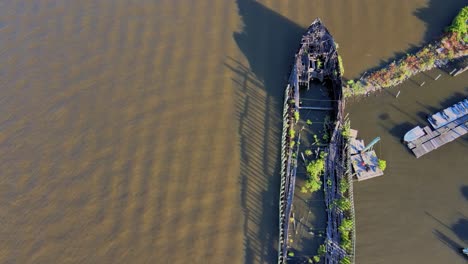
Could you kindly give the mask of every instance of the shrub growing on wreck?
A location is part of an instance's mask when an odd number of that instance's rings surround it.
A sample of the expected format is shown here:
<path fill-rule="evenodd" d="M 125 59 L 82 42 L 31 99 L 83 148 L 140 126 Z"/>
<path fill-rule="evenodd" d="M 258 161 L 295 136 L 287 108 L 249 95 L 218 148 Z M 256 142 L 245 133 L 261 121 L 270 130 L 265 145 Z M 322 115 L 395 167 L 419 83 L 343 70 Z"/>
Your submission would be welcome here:
<path fill-rule="evenodd" d="M 294 113 L 294 117 L 296 124 L 299 120 L 300 118 L 300 115 L 298 111 L 295 111 Z"/>
<path fill-rule="evenodd" d="M 342 222 L 338 229 L 340 233 L 345 234 L 349 234 L 353 227 L 353 223 L 352 219 L 348 219 L 344 218 Z"/>
<path fill-rule="evenodd" d="M 348 183 L 345 178 L 341 178 L 339 182 L 339 187 L 338 185 L 339 191 L 342 195 L 343 194 L 348 190 Z"/>
<path fill-rule="evenodd" d="M 352 248 L 352 246 L 351 242 L 349 238 L 342 238 L 340 245 L 345 251 L 350 252 Z"/>
<path fill-rule="evenodd" d="M 316 191 L 320 189 L 322 185 L 322 182 L 320 178 L 321 174 L 324 172 L 325 164 L 325 156 L 326 156 L 324 152 L 320 152 L 320 157 L 316 160 L 310 162 L 306 167 L 306 169 L 308 176 L 304 186 L 301 188 L 301 192 L 306 193 L 310 192 L 311 193 Z"/>
<path fill-rule="evenodd" d="M 318 255 L 321 257 L 325 255 L 326 251 L 326 246 L 327 245 L 323 244 L 319 246 L 318 251 Z"/>
<path fill-rule="evenodd" d="M 338 209 L 339 208 L 342 211 L 346 211 L 350 209 L 351 207 L 351 201 L 346 198 L 342 197 L 342 198 L 335 200 L 334 203 Z"/>
<path fill-rule="evenodd" d="M 339 264 L 351 264 L 351 261 L 349 257 L 347 256 L 343 257 L 340 261 Z"/>
<path fill-rule="evenodd" d="M 360 95 L 358 94 L 363 94 L 367 91 L 366 90 L 362 82 L 360 81 L 355 82 L 354 80 L 349 80 L 347 83 L 347 87 L 349 87 L 349 88 L 353 94 Z"/>
<path fill-rule="evenodd" d="M 320 189 L 322 183 L 320 179 L 313 179 L 309 178 L 306 182 L 304 186 L 302 187 L 301 188 L 301 192 L 304 193 L 312 193 Z"/>
<path fill-rule="evenodd" d="M 342 59 L 340 55 L 338 55 L 338 59 L 339 67 L 341 75 L 342 77 L 344 73 L 344 69 Z"/>
<path fill-rule="evenodd" d="M 350 136 L 351 135 L 350 122 L 349 120 L 346 120 L 343 125 L 341 132 L 342 136 L 346 139 L 348 139 Z"/>
<path fill-rule="evenodd" d="M 319 140 L 317 135 L 315 134 L 313 135 L 314 141 L 313 145 L 314 144 L 320 144 L 320 140 Z"/>
<path fill-rule="evenodd" d="M 311 162 L 307 165 L 306 170 L 309 176 L 314 177 L 312 178 L 317 178 L 324 172 L 325 158 L 326 155 L 323 151 L 322 153 L 321 151 L 320 156 L 318 159 Z"/>
<path fill-rule="evenodd" d="M 295 137 L 295 130 L 292 128 L 290 128 L 289 131 L 289 135 L 291 139 L 294 139 Z"/>

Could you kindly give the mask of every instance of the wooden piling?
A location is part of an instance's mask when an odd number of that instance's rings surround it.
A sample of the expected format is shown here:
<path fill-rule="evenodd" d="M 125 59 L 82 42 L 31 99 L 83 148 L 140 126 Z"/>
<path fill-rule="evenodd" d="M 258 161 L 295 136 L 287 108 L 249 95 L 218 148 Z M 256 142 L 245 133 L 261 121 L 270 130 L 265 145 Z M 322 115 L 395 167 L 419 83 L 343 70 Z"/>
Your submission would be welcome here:
<path fill-rule="evenodd" d="M 460 69 L 453 74 L 454 77 L 462 73 L 468 69 L 468 65 L 467 67 Z"/>

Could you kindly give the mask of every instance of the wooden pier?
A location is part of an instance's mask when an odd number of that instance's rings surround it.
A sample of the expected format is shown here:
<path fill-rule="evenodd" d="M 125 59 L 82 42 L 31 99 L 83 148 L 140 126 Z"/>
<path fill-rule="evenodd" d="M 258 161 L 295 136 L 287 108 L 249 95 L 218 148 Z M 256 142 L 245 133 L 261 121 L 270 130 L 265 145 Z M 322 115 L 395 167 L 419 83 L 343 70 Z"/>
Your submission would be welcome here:
<path fill-rule="evenodd" d="M 468 133 L 468 114 L 462 117 L 451 122 L 446 125 L 435 130 L 433 130 L 428 126 L 423 128 L 425 135 L 413 141 L 407 143 L 408 148 L 412 151 L 417 158 L 418 158 L 464 135 Z"/>
<path fill-rule="evenodd" d="M 382 170 L 378 167 L 378 158 L 374 150 L 367 151 L 363 153 L 360 152 L 365 148 L 364 141 L 356 138 L 357 136 L 357 131 L 352 129 L 351 137 L 349 142 L 350 146 L 350 157 L 354 175 L 358 181 L 360 181 L 380 176 L 384 174 Z"/>

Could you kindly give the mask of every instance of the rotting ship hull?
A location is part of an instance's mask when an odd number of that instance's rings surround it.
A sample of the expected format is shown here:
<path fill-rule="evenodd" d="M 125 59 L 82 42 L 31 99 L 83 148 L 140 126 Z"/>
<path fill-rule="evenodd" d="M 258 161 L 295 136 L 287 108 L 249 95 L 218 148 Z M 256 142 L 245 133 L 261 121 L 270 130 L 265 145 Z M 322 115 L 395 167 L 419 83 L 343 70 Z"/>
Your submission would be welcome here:
<path fill-rule="evenodd" d="M 336 45 L 331 35 L 320 19 L 316 19 L 308 28 L 306 32 L 302 37 L 299 49 L 295 56 L 288 84 L 285 91 L 283 115 L 283 126 L 281 154 L 281 179 L 279 209 L 279 232 L 278 263 L 285 263 L 288 256 L 288 231 L 290 223 L 291 209 L 294 192 L 297 164 L 298 148 L 294 148 L 295 144 L 295 140 L 289 133 L 295 126 L 294 113 L 301 108 L 301 101 L 300 92 L 305 90 L 312 89 L 310 85 L 311 81 L 319 81 L 327 87 L 330 96 L 333 100 L 333 110 L 335 118 L 342 119 L 342 112 L 343 108 L 341 75 L 342 71 Z"/>

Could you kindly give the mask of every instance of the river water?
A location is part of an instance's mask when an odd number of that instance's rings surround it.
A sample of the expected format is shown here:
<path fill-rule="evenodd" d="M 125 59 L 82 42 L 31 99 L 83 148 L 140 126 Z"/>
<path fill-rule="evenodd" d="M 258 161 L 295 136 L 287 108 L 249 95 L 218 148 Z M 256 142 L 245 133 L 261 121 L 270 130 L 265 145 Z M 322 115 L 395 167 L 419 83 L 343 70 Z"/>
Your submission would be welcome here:
<path fill-rule="evenodd" d="M 364 72 L 437 36 L 464 3 L 459 0 L 342 1 L 338 0 L 297 1 L 203 0 L 110 1 L 4 0 L 0 4 L 0 202 L 0 263 L 187 263 L 271 263 L 276 260 L 279 174 L 279 146 L 283 93 L 293 56 L 305 27 L 316 17 L 321 17 L 339 44 L 347 78 L 355 78 Z M 408 124 L 424 123 L 419 112 L 427 113 L 457 99 L 457 93 L 466 94 L 466 76 L 451 79 L 444 75 L 436 82 L 428 82 L 422 89 L 408 83 L 397 100 L 389 94 L 349 104 L 353 125 L 367 141 L 377 135 L 382 137 L 378 152 L 389 162 L 387 174 L 379 179 L 355 184 L 358 233 L 357 263 L 462 263 L 462 259 L 453 248 L 467 244 L 467 175 L 465 171 L 467 141 L 462 139 L 416 161 L 397 141 Z"/>

